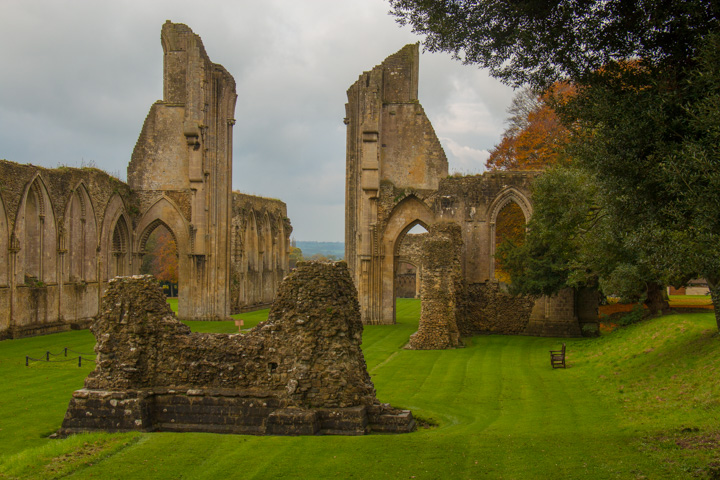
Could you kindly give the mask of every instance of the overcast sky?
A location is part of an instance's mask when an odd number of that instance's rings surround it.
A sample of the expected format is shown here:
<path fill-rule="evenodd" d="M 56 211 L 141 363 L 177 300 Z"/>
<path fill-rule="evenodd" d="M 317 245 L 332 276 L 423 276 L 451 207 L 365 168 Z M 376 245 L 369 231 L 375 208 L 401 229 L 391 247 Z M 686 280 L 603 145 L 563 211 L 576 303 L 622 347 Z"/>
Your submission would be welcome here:
<path fill-rule="evenodd" d="M 386 0 L 203 0 L 0 0 L 0 158 L 49 167 L 93 164 L 125 180 L 127 163 L 151 104 L 162 97 L 162 54 L 159 31 L 165 20 L 186 24 L 200 35 L 212 61 L 223 65 L 236 79 L 238 95 L 234 144 L 233 189 L 285 200 L 297 240 L 343 241 L 344 233 L 345 127 L 343 123 L 346 90 L 362 74 L 405 45 L 422 39 L 395 23 Z M 463 66 L 446 55 L 423 53 L 420 60 L 420 100 L 444 146 L 452 172 L 481 173 L 488 150 L 499 141 L 513 91 L 475 67 Z"/>

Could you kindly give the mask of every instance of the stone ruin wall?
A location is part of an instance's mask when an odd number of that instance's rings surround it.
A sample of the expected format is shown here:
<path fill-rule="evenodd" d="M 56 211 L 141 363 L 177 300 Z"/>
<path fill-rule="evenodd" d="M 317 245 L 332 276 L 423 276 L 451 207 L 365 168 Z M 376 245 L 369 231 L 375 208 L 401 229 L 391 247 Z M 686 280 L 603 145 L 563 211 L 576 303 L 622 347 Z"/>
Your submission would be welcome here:
<path fill-rule="evenodd" d="M 160 224 L 168 228 L 177 244 L 179 265 L 179 315 L 185 319 L 224 319 L 241 309 L 269 303 L 288 267 L 288 240 L 291 229 L 284 202 L 231 192 L 232 164 L 232 128 L 236 96 L 234 79 L 223 67 L 210 61 L 200 39 L 187 25 L 165 23 L 160 36 L 164 54 L 164 99 L 151 106 L 128 166 L 128 185 L 94 168 L 66 168 L 48 169 L 0 160 L 0 173 L 4 183 L 0 190 L 0 338 L 28 336 L 86 326 L 99 312 L 100 300 L 109 278 L 139 273 L 147 238 Z M 251 212 L 256 220 L 257 249 L 241 247 L 251 235 L 241 229 Z M 262 258 L 264 266 L 252 271 L 241 256 Z M 243 278 L 243 289 L 232 280 Z"/>
<path fill-rule="evenodd" d="M 117 275 L 138 274 L 143 254 L 133 249 L 133 238 L 140 234 L 135 227 L 141 220 L 142 192 L 133 191 L 127 184 L 98 169 L 63 167 L 52 169 L 0 160 L 0 176 L 6 180 L 0 192 L 0 275 L 0 338 L 16 338 L 87 327 L 98 314 L 100 302 L 108 281 Z M 292 229 L 284 202 L 233 192 L 232 225 L 247 225 L 249 216 L 267 219 L 270 228 L 261 233 L 272 248 L 268 248 L 272 269 L 263 271 L 250 270 L 242 255 L 253 255 L 260 259 L 264 253 L 258 250 L 265 242 L 257 241 L 239 256 L 233 257 L 232 277 L 242 279 L 248 286 L 243 289 L 233 282 L 231 313 L 271 304 L 280 282 L 289 270 L 287 250 Z M 241 247 L 249 235 L 239 228 L 232 232 L 231 241 L 233 248 Z M 26 257 L 37 259 L 42 250 L 42 262 L 29 262 Z M 43 234 L 27 235 L 28 230 L 38 232 L 42 226 Z M 254 291 L 261 292 L 263 296 L 253 296 Z"/>
<path fill-rule="evenodd" d="M 85 388 L 75 392 L 69 406 L 60 432 L 64 434 L 98 430 L 191 431 L 255 434 L 365 434 L 371 431 L 404 432 L 414 430 L 415 424 L 410 411 L 400 411 L 379 403 L 361 351 L 362 331 L 356 291 L 344 262 L 332 264 L 301 262 L 281 285 L 268 319 L 245 334 L 211 334 L 193 333 L 171 313 L 155 280 L 148 276 L 115 278 L 110 284 L 103 301 L 102 314 L 91 328 L 96 337 L 97 367 L 85 380 Z"/>
<path fill-rule="evenodd" d="M 64 168 L 50 169 L 0 160 L 0 177 L 4 180 L 0 191 L 0 338 L 10 338 L 47 333 L 74 328 L 86 328 L 97 313 L 101 297 L 108 278 L 113 272 L 113 224 L 117 223 L 118 205 L 132 205 L 133 197 L 127 185 L 102 171 L 92 168 Z"/>
<path fill-rule="evenodd" d="M 576 336 L 580 333 L 574 296 L 566 291 L 553 298 L 513 298 L 503 292 L 495 277 L 495 224 L 502 209 L 511 202 L 518 205 L 527 221 L 532 213 L 531 190 L 532 180 L 541 172 L 527 171 L 497 171 L 467 176 L 448 176 L 446 159 L 436 135 L 417 98 L 418 62 L 417 45 L 408 45 L 365 74 L 349 88 L 345 122 L 347 127 L 346 194 L 346 256 L 360 295 L 363 322 L 367 324 L 391 324 L 395 322 L 396 268 L 402 257 L 402 243 L 406 233 L 417 223 L 429 229 L 435 223 L 453 222 L 459 226 L 462 240 L 460 262 L 464 288 L 457 293 L 458 325 L 462 332 Z"/>
<path fill-rule="evenodd" d="M 345 123 L 347 127 L 346 182 L 345 256 L 353 273 L 360 297 L 363 320 L 367 324 L 386 323 L 385 319 L 394 317 L 394 298 L 378 293 L 394 289 L 394 246 L 384 235 L 386 214 L 383 210 L 383 192 L 393 187 L 430 191 L 437 190 L 439 179 L 447 175 L 447 159 L 433 128 L 418 99 L 419 45 L 415 44 L 406 46 L 369 71 L 364 72 L 348 90 Z"/>
<path fill-rule="evenodd" d="M 233 313 L 270 306 L 275 297 L 278 286 L 282 280 L 289 272 L 289 252 L 292 227 L 287 216 L 287 206 L 280 200 L 270 199 L 233 192 L 232 203 L 231 266 L 231 308 Z"/>

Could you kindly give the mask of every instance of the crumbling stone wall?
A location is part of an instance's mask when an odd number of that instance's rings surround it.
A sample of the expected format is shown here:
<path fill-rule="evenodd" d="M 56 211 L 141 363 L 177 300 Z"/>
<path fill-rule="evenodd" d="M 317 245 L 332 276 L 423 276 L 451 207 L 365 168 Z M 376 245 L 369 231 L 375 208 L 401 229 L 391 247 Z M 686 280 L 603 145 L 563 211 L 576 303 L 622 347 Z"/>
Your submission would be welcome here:
<path fill-rule="evenodd" d="M 361 351 L 362 331 L 356 292 L 345 263 L 327 264 L 302 262 L 283 282 L 268 319 L 246 334 L 194 334 L 171 313 L 155 280 L 150 276 L 118 277 L 111 282 L 103 301 L 103 312 L 91 329 L 97 340 L 97 367 L 86 379 L 84 389 L 74 393 L 63 424 L 62 433 L 96 430 L 156 430 L 207 431 L 241 433 L 309 434 L 324 433 L 362 434 L 373 428 L 382 431 L 410 431 L 415 427 L 411 414 L 379 404 Z"/>
<path fill-rule="evenodd" d="M 424 269 L 422 279 L 422 297 L 421 314 L 418 331 L 412 335 L 406 348 L 413 349 L 440 349 L 456 347 L 462 345 L 457 322 L 457 303 L 463 290 L 460 257 L 462 242 L 460 227 L 453 223 L 442 223 L 431 225 L 428 234 L 424 235 L 422 248 Z"/>
<path fill-rule="evenodd" d="M 524 296 L 513 296 L 501 290 L 499 282 L 489 281 L 484 283 L 466 284 L 458 306 L 458 327 L 463 336 L 478 334 L 505 334 L 510 335 L 523 334 L 529 322 L 535 299 Z"/>
<path fill-rule="evenodd" d="M 289 271 L 289 250 L 292 227 L 287 216 L 287 208 L 284 202 L 274 199 L 270 199 L 233 192 L 232 205 L 231 260 L 231 311 L 235 313 L 269 306 L 274 299 L 279 284 Z"/>

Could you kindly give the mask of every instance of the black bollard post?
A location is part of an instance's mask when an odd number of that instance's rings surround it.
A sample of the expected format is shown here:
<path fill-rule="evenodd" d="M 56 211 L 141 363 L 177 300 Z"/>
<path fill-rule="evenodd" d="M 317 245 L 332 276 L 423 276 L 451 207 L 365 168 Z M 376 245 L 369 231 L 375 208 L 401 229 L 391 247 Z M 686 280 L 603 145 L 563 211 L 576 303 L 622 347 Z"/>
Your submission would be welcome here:
<path fill-rule="evenodd" d="M 46 361 L 49 361 L 50 352 L 48 350 L 46 353 Z"/>
<path fill-rule="evenodd" d="M 29 358 L 30 357 L 26 356 L 26 361 L 25 363 L 26 367 L 29 366 Z"/>
<path fill-rule="evenodd" d="M 78 367 L 81 367 L 82 365 L 82 358 L 80 355 L 78 358 Z"/>

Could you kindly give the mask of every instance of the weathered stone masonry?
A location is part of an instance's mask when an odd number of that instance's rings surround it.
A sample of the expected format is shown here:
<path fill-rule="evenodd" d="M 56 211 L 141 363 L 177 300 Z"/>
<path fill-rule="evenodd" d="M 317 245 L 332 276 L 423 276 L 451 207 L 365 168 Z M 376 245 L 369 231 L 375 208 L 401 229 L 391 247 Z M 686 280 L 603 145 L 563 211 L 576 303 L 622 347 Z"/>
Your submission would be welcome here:
<path fill-rule="evenodd" d="M 85 326 L 98 314 L 99 302 L 108 280 L 118 275 L 138 274 L 148 237 L 160 225 L 167 227 L 177 244 L 179 269 L 179 317 L 199 319 L 223 319 L 240 310 L 264 306 L 272 301 L 279 283 L 288 270 L 289 237 L 292 230 L 284 202 L 232 192 L 232 130 L 236 96 L 234 78 L 221 66 L 210 61 L 199 37 L 184 25 L 167 22 L 162 28 L 161 39 L 164 55 L 164 99 L 151 107 L 130 160 L 127 185 L 98 170 L 66 168 L 49 169 L 0 161 L 0 289 L 0 338 L 25 336 Z"/>
<path fill-rule="evenodd" d="M 530 185 L 539 172 L 490 172 L 476 176 L 449 177 L 447 160 L 434 131 L 418 100 L 418 45 L 408 45 L 359 78 L 348 90 L 345 122 L 347 126 L 346 180 L 346 257 L 360 296 L 363 322 L 367 324 L 390 324 L 395 322 L 395 276 L 399 262 L 403 261 L 403 240 L 410 229 L 418 224 L 428 229 L 435 223 L 456 223 L 461 231 L 460 266 L 464 288 L 457 290 L 458 327 L 462 334 L 481 333 L 520 333 L 538 335 L 579 335 L 580 331 L 572 291 L 563 292 L 557 298 L 517 299 L 505 294 L 495 279 L 495 225 L 501 210 L 511 202 L 517 204 L 527 221 L 532 213 Z"/>
<path fill-rule="evenodd" d="M 91 329 L 97 340 L 97 367 L 86 379 L 85 388 L 74 393 L 60 431 L 64 434 L 95 430 L 196 431 L 254 434 L 365 434 L 371 431 L 404 432 L 414 430 L 415 424 L 410 411 L 400 411 L 378 403 L 361 348 L 362 330 L 356 292 L 345 264 L 301 263 L 283 282 L 267 320 L 245 334 L 209 334 L 193 333 L 172 315 L 155 280 L 150 276 L 122 277 L 112 281 L 103 300 L 102 314 Z"/>

